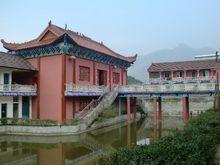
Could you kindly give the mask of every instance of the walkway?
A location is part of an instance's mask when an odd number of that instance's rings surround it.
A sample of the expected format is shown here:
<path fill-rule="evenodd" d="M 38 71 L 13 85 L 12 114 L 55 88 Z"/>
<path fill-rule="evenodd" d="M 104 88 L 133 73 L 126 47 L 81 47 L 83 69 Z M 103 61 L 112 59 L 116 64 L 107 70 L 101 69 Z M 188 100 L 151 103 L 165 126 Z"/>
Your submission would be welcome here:
<path fill-rule="evenodd" d="M 153 98 L 154 104 L 154 110 L 155 116 L 162 117 L 161 107 L 162 109 L 162 97 L 172 96 L 182 97 L 183 107 L 183 115 L 184 119 L 188 120 L 189 116 L 189 97 L 195 96 L 197 97 L 201 95 L 214 96 L 215 94 L 216 83 L 213 81 L 184 81 L 176 82 L 178 81 L 169 81 L 159 84 L 155 84 L 133 85 L 124 85 L 116 86 L 111 92 L 107 92 L 103 93 L 97 101 L 93 101 L 82 111 L 82 115 L 79 115 L 79 118 L 83 120 L 86 126 L 89 127 L 98 116 L 99 115 L 112 104 L 117 97 L 127 97 L 127 107 L 128 121 L 130 121 L 131 108 L 131 104 L 130 97 L 135 97 L 136 99 L 142 97 L 148 97 Z M 135 102 L 137 108 L 137 99 Z M 120 103 L 120 98 L 119 101 Z"/>

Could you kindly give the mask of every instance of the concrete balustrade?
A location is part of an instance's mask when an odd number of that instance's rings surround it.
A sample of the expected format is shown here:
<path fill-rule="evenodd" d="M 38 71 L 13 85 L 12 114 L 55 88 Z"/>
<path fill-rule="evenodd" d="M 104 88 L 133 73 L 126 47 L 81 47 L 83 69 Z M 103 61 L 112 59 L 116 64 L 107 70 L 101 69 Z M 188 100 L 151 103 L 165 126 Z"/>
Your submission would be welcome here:
<path fill-rule="evenodd" d="M 37 86 L 35 85 L 29 85 L 13 84 L 0 84 L 0 92 L 36 92 L 37 90 Z"/>
<path fill-rule="evenodd" d="M 141 93 L 164 92 L 187 92 L 185 91 L 192 92 L 196 92 L 211 91 L 215 91 L 215 87 L 216 83 L 212 82 L 213 83 L 193 83 L 177 84 L 173 82 L 172 83 L 166 84 L 153 85 L 149 84 L 141 85 L 124 85 L 119 87 L 119 93 Z"/>
<path fill-rule="evenodd" d="M 75 83 L 66 83 L 66 91 L 65 91 L 66 93 L 71 92 L 75 92 L 75 93 L 79 92 L 83 93 L 81 92 L 91 92 L 102 93 L 106 92 L 107 88 L 108 90 L 107 86 L 91 85 L 73 84 Z"/>

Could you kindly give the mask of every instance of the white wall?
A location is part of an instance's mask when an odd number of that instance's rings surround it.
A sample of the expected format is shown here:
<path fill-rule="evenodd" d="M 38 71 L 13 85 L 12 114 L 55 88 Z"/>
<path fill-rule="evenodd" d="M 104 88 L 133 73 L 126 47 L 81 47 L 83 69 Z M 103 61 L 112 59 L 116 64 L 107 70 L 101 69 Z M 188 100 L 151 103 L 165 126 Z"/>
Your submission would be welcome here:
<path fill-rule="evenodd" d="M 11 84 L 12 80 L 12 72 L 13 70 L 12 69 L 4 68 L 0 68 L 0 84 L 3 84 L 4 82 L 4 73 L 9 73 L 9 84 Z"/>
<path fill-rule="evenodd" d="M 1 108 L 1 104 L 2 104 L 6 103 L 7 105 L 7 116 L 8 118 L 12 118 L 13 116 L 13 96 L 8 96 L 10 97 L 5 96 L 1 96 L 3 97 L 0 97 L 0 119 L 1 117 L 1 113 L 2 115 L 1 110 L 2 112 Z M 18 105 L 19 103 L 18 108 L 19 106 L 18 111 L 18 118 L 22 118 L 22 96 L 19 96 L 18 99 Z M 29 114 L 30 119 L 32 115 L 32 99 L 30 96 L 30 103 Z"/>

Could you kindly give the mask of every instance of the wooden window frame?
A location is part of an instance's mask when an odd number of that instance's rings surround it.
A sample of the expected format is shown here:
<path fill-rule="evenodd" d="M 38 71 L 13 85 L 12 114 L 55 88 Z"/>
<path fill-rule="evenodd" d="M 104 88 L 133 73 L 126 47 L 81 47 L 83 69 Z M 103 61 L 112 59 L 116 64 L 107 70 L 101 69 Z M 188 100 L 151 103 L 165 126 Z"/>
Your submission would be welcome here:
<path fill-rule="evenodd" d="M 120 73 L 114 72 L 113 73 L 113 83 L 115 84 L 119 84 L 120 82 Z"/>
<path fill-rule="evenodd" d="M 79 66 L 79 80 L 81 81 L 85 81 L 90 82 L 90 67 L 83 66 Z"/>

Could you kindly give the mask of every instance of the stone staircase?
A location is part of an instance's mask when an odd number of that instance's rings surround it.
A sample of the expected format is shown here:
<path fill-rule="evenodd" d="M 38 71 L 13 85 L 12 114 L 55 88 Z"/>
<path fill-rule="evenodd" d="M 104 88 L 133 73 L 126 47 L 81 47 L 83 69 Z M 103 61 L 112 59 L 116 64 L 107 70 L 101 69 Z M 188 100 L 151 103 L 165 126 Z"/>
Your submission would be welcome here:
<path fill-rule="evenodd" d="M 111 91 L 106 93 L 96 101 L 92 101 L 89 105 L 89 108 L 85 114 L 81 118 L 86 126 L 87 127 L 91 126 L 91 125 L 98 116 L 107 108 L 112 104 L 118 95 L 119 91 L 119 86 L 117 86 Z M 90 107 L 90 104 L 94 105 Z"/>

